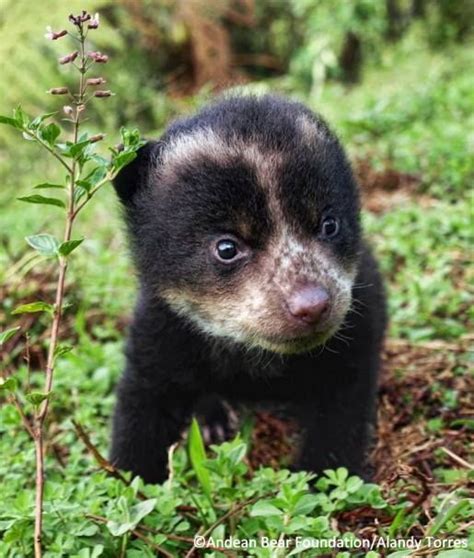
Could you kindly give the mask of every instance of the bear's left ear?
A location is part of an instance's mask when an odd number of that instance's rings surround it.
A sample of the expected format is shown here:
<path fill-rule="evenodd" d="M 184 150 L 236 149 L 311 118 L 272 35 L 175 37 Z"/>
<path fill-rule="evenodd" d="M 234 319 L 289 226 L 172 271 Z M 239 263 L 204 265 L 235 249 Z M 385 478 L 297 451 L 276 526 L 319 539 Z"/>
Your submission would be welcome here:
<path fill-rule="evenodd" d="M 120 170 L 113 182 L 114 187 L 121 202 L 126 206 L 131 204 L 137 192 L 148 184 L 149 174 L 156 164 L 160 153 L 160 142 L 156 141 L 149 141 L 137 151 L 137 155 L 133 161 Z"/>

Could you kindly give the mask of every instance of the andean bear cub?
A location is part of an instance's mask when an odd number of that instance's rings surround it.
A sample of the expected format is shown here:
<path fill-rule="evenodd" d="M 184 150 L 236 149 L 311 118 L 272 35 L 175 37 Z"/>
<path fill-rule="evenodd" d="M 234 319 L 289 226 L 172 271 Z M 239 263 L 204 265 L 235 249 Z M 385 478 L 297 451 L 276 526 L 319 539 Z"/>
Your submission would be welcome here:
<path fill-rule="evenodd" d="M 140 289 L 126 350 L 126 368 L 120 383 L 114 419 L 111 458 L 115 465 L 141 476 L 146 482 L 161 482 L 167 477 L 167 448 L 177 440 L 201 403 L 211 396 L 235 406 L 282 405 L 301 428 L 302 443 L 294 467 L 314 471 L 346 465 L 353 473 L 363 474 L 368 445 L 375 421 L 375 399 L 381 348 L 386 322 L 384 293 L 376 263 L 360 233 L 358 192 L 351 169 L 340 143 L 321 118 L 301 104 L 273 96 L 234 96 L 213 103 L 194 116 L 173 122 L 161 138 L 142 147 L 136 159 L 119 173 L 114 186 L 122 202 Z"/>

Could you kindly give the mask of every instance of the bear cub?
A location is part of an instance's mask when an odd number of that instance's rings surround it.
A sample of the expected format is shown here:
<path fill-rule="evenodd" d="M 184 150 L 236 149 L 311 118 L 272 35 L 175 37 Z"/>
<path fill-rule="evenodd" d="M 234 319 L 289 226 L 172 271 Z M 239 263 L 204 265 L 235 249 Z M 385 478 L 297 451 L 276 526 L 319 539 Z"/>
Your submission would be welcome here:
<path fill-rule="evenodd" d="M 236 96 L 217 101 L 194 116 L 174 122 L 159 140 L 141 147 L 135 160 L 121 171 L 114 184 L 123 208 L 140 289 L 126 349 L 126 368 L 118 389 L 118 400 L 114 418 L 111 457 L 114 464 L 141 476 L 146 482 L 161 482 L 167 477 L 167 448 L 179 439 L 194 412 L 210 397 L 237 406 L 280 405 L 300 425 L 301 445 L 294 467 L 316 472 L 346 465 L 353 473 L 364 474 L 367 449 L 375 422 L 375 400 L 381 347 L 386 323 L 384 292 L 375 260 L 360 233 L 358 190 L 343 149 L 323 120 L 299 103 L 272 96 Z"/>

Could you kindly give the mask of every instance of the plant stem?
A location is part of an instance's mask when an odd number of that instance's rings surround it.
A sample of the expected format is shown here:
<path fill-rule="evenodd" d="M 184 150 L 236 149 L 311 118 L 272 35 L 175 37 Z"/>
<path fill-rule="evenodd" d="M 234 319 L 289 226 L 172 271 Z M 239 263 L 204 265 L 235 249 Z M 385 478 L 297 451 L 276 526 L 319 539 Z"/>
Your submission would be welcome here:
<path fill-rule="evenodd" d="M 42 558 L 42 532 L 44 484 L 45 479 L 44 470 L 44 424 L 49 408 L 49 398 L 45 398 L 39 408 L 34 419 L 34 436 L 36 460 L 36 483 L 34 543 L 35 558 Z M 45 393 L 49 394 L 52 390 L 55 366 L 55 355 L 58 342 L 64 298 L 65 284 L 68 262 L 66 257 L 59 256 L 59 270 L 50 340 L 45 375 Z M 73 223 L 76 215 L 74 204 L 75 187 L 77 178 L 78 165 L 75 158 L 70 167 L 56 152 L 40 141 L 68 170 L 69 175 L 68 190 L 68 204 L 63 241 L 67 242 L 71 239 Z M 81 26 L 79 29 L 81 65 L 79 69 L 80 73 L 79 91 L 77 96 L 75 116 L 73 124 L 73 143 L 77 143 L 79 135 L 81 112 L 79 108 L 83 103 L 85 88 L 84 76 L 86 69 L 86 59 L 84 46 L 85 40 L 85 35 Z"/>
<path fill-rule="evenodd" d="M 108 172 L 104 178 L 98 182 L 94 188 L 88 193 L 86 199 L 81 202 L 75 209 L 73 215 L 74 220 L 77 215 L 92 198 L 102 186 L 111 181 L 115 176 L 113 172 Z"/>
<path fill-rule="evenodd" d="M 34 542 L 34 546 L 35 558 L 41 558 L 42 554 L 42 511 L 44 487 L 44 467 L 43 444 L 42 428 L 41 428 L 35 430 L 35 435 L 34 439 L 36 460 L 36 483 L 35 506 L 35 519 Z"/>
<path fill-rule="evenodd" d="M 40 144 L 52 155 L 56 158 L 67 171 L 69 174 L 72 173 L 72 169 L 64 159 L 52 148 L 43 140 L 36 134 L 35 134 L 28 129 L 23 127 L 23 133 L 33 138 Z"/>

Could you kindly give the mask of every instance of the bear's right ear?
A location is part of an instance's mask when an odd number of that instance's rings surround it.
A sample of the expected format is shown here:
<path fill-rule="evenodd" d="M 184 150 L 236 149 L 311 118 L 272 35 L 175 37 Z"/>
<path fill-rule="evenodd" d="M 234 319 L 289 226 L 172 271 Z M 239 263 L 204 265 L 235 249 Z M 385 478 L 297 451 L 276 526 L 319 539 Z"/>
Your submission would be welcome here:
<path fill-rule="evenodd" d="M 156 164 L 160 153 L 160 142 L 154 141 L 149 141 L 137 151 L 137 155 L 133 161 L 120 170 L 113 182 L 114 187 L 121 202 L 125 205 L 131 204 L 136 193 L 148 184 L 149 174 Z"/>

